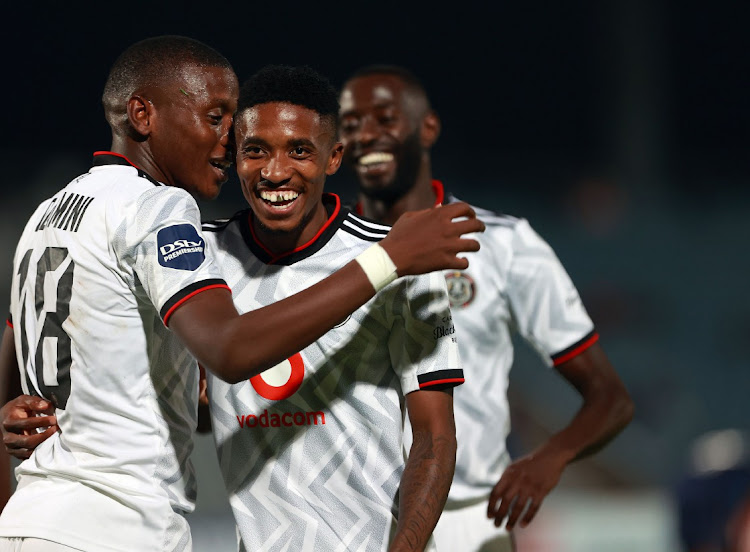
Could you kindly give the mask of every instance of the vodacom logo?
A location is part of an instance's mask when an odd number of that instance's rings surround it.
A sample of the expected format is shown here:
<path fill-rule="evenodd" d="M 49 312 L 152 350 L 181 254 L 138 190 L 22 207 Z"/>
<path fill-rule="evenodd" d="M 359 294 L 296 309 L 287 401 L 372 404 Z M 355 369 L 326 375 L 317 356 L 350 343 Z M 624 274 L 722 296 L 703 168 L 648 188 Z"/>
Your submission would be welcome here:
<path fill-rule="evenodd" d="M 296 353 L 295 355 L 258 375 L 253 377 L 249 380 L 256 392 L 263 397 L 270 400 L 282 400 L 288 398 L 298 390 L 302 383 L 304 376 L 304 363 L 300 353 Z"/>

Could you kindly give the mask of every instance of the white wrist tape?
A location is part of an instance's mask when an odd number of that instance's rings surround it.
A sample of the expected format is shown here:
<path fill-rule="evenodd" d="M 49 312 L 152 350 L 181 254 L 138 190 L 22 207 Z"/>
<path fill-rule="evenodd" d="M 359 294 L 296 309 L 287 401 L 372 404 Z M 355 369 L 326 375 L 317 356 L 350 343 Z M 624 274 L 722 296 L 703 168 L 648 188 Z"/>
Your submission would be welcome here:
<path fill-rule="evenodd" d="M 379 244 L 375 244 L 358 255 L 355 259 L 360 265 L 376 292 L 395 280 L 398 277 L 395 265 L 385 250 Z"/>

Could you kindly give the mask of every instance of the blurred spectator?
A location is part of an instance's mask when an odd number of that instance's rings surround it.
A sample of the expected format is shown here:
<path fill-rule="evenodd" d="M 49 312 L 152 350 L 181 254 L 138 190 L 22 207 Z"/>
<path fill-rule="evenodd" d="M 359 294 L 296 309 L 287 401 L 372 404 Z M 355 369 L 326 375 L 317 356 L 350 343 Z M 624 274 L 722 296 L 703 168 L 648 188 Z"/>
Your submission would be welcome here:
<path fill-rule="evenodd" d="M 736 429 L 727 429 L 707 433 L 696 439 L 691 447 L 688 469 L 677 485 L 676 493 L 680 535 L 686 550 L 690 552 L 750 552 L 750 434 Z"/>

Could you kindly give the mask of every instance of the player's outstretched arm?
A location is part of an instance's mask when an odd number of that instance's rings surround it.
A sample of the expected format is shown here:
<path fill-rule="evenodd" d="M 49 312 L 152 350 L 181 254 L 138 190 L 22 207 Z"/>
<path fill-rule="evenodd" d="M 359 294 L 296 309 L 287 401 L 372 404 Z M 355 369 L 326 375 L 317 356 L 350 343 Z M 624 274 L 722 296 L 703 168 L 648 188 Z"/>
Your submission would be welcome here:
<path fill-rule="evenodd" d="M 633 403 L 624 385 L 609 361 L 602 347 L 597 343 L 579 355 L 557 366 L 558 371 L 576 388 L 583 398 L 583 404 L 568 426 L 555 434 L 535 451 L 513 462 L 505 471 L 491 493 L 488 509 L 488 517 L 495 519 L 495 525 L 500 526 L 504 518 L 508 517 L 506 528 L 511 531 L 519 520 L 523 528 L 534 518 L 543 500 L 557 484 L 565 467 L 569 463 L 598 451 L 626 427 L 633 415 Z M 521 519 L 522 512 L 528 501 L 528 508 Z"/>
<path fill-rule="evenodd" d="M 169 325 L 201 364 L 227 382 L 236 383 L 258 374 L 288 358 L 313 342 L 374 296 L 377 290 L 359 263 L 355 259 L 327 278 L 311 287 L 276 303 L 239 316 L 226 290 L 210 290 L 199 293 L 182 304 L 171 316 Z M 413 213 L 400 219 L 380 245 L 395 266 L 395 276 L 413 275 L 454 268 L 466 268 L 468 261 L 457 256 L 462 252 L 478 250 L 479 244 L 475 239 L 462 238 L 463 234 L 483 231 L 484 224 L 475 218 L 473 210 L 466 204 L 458 203 Z M 376 273 L 384 267 L 379 266 Z"/>
<path fill-rule="evenodd" d="M 401 481 L 399 492 L 399 514 L 397 530 L 388 552 L 423 551 L 444 507 L 454 474 L 456 451 L 456 442 L 452 391 L 424 391 L 409 393 L 406 398 L 413 435 L 413 441 Z"/>

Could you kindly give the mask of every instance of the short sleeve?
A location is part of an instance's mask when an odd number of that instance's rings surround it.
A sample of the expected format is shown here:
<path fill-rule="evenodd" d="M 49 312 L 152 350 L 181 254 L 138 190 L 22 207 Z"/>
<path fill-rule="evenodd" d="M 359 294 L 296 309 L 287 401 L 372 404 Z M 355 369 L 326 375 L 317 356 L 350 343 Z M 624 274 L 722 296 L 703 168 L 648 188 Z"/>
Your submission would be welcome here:
<path fill-rule="evenodd" d="M 402 278 L 390 286 L 387 300 L 392 303 L 394 319 L 388 344 L 392 364 L 400 378 L 404 395 L 420 389 L 439 389 L 460 385 L 464 380 L 447 293 L 445 279 L 441 273 L 431 273 L 421 276 Z"/>
<path fill-rule="evenodd" d="M 598 339 L 592 322 L 571 279 L 552 249 L 531 227 L 526 220 L 521 219 L 515 226 L 512 247 L 512 258 L 508 269 L 506 294 L 513 319 L 519 334 L 533 345 L 549 365 L 558 365 L 584 351 Z"/>
<path fill-rule="evenodd" d="M 193 198 L 183 190 L 171 187 L 155 187 L 139 196 L 125 208 L 123 220 L 114 231 L 113 247 L 120 261 L 132 268 L 134 276 L 158 311 L 165 325 L 174 311 L 189 298 L 205 290 L 217 288 L 229 289 L 213 259 L 201 230 L 199 209 Z"/>

